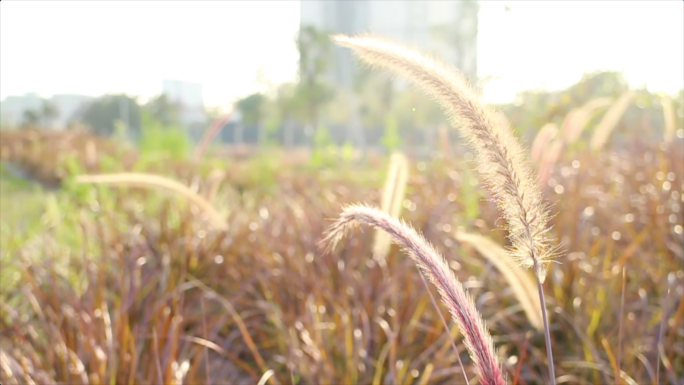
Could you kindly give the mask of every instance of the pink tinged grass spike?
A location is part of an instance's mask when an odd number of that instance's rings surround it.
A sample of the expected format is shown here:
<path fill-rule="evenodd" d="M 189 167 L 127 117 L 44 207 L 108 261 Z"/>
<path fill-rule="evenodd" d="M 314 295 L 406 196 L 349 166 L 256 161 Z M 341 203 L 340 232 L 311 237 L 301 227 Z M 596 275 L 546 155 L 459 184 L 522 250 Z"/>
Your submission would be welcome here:
<path fill-rule="evenodd" d="M 443 257 L 419 234 L 410 226 L 377 209 L 361 205 L 353 205 L 345 208 L 340 216 L 328 231 L 322 242 L 329 248 L 334 247 L 346 231 L 361 223 L 373 226 L 388 233 L 394 242 L 401 246 L 414 261 L 424 274 L 437 288 L 443 302 L 456 322 L 464 337 L 464 343 L 475 365 L 475 369 L 481 384 L 488 385 L 501 385 L 506 383 L 499 363 L 497 358 L 491 337 L 486 327 L 470 296 L 466 293 L 461 284 L 456 278 Z"/>

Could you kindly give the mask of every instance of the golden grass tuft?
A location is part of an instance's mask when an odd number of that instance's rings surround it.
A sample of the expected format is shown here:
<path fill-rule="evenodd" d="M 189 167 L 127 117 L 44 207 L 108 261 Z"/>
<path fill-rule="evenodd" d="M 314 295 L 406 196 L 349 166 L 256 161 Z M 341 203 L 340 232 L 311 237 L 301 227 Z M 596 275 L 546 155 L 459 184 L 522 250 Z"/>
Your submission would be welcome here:
<path fill-rule="evenodd" d="M 468 233 L 457 230 L 454 237 L 459 241 L 468 244 L 495 266 L 507 281 L 521 305 L 531 325 L 538 330 L 543 330 L 543 321 L 535 280 L 519 267 L 511 261 L 506 250 L 488 238 L 477 234 Z"/>
<path fill-rule="evenodd" d="M 396 152 L 391 155 L 388 175 L 383 190 L 381 205 L 381 210 L 387 213 L 394 218 L 399 218 L 401 211 L 407 183 L 408 179 L 408 161 L 402 153 Z M 375 235 L 373 247 L 373 258 L 379 261 L 384 260 L 389 252 L 391 245 L 391 240 L 388 234 L 378 228 Z"/>
<path fill-rule="evenodd" d="M 660 99 L 663 110 L 664 122 L 664 139 L 665 143 L 670 143 L 675 138 L 676 130 L 676 121 L 677 119 L 675 110 L 673 104 L 672 99 L 666 95 L 662 95 L 661 99 Z"/>

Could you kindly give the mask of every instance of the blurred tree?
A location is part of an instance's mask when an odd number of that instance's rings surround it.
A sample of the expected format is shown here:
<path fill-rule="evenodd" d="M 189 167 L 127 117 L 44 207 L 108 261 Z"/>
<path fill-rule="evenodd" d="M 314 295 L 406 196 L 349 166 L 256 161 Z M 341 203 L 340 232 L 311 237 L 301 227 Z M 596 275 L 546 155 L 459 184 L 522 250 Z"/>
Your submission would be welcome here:
<path fill-rule="evenodd" d="M 401 138 L 398 132 L 398 123 L 395 116 L 392 114 L 388 113 L 386 120 L 384 134 L 381 141 L 389 153 L 390 153 L 396 149 L 401 145 Z"/>
<path fill-rule="evenodd" d="M 498 105 L 515 129 L 530 142 L 540 128 L 547 123 L 554 123 L 560 126 L 571 110 L 578 108 L 595 99 L 605 97 L 616 100 L 631 87 L 621 72 L 611 71 L 596 71 L 583 74 L 579 82 L 561 90 L 530 90 L 519 93 L 513 103 Z M 611 136 L 611 141 L 618 142 L 629 137 L 662 137 L 664 124 L 663 112 L 659 96 L 643 88 L 634 89 L 635 97 L 628 107 L 615 130 L 616 135 Z M 593 129 L 605 113 L 605 111 L 599 111 L 588 123 L 584 133 L 584 138 L 588 138 L 593 133 Z M 676 111 L 681 104 L 681 98 L 673 98 Z M 582 146 L 581 141 L 577 146 Z"/>
<path fill-rule="evenodd" d="M 109 136 L 113 134 L 115 129 L 115 121 L 119 119 L 123 120 L 129 127 L 129 133 L 138 138 L 141 126 L 141 108 L 135 99 L 126 95 L 122 94 L 120 95 L 106 95 L 97 99 L 79 114 L 78 118 L 89 126 L 96 133 L 102 135 Z M 122 111 L 122 106 L 126 107 L 127 111 Z"/>
<path fill-rule="evenodd" d="M 153 98 L 142 107 L 147 111 L 157 120 L 166 126 L 178 124 L 180 121 L 180 109 L 178 105 L 171 102 L 167 94 L 162 94 Z"/>
<path fill-rule="evenodd" d="M 394 98 L 394 82 L 391 76 L 386 76 L 382 84 L 381 90 L 382 112 L 382 116 L 386 116 L 392 111 Z"/>
<path fill-rule="evenodd" d="M 59 112 L 55 105 L 49 101 L 45 100 L 43 103 L 41 111 L 41 118 L 43 126 L 47 127 L 51 127 L 52 122 L 59 114 Z"/>
<path fill-rule="evenodd" d="M 362 125 L 371 133 L 377 129 L 383 130 L 388 114 L 392 109 L 392 105 L 394 93 L 392 77 L 387 74 L 380 71 L 375 71 L 367 66 L 358 66 L 354 74 L 354 91 L 358 95 L 359 113 Z"/>
<path fill-rule="evenodd" d="M 173 124 L 169 125 L 165 124 L 146 109 L 140 110 L 141 122 L 141 133 L 139 143 L 139 150 L 145 161 L 155 161 L 161 159 L 186 159 L 190 152 L 190 143 L 187 131 L 178 124 Z"/>
<path fill-rule="evenodd" d="M 263 97 L 259 110 L 259 117 L 256 122 L 258 132 L 257 133 L 257 141 L 261 147 L 266 144 L 268 140 L 269 132 L 273 131 L 274 120 L 275 116 L 275 100 L 277 92 L 277 84 L 267 77 L 264 68 L 260 67 L 257 71 L 255 81 L 260 90 L 259 92 Z"/>
<path fill-rule="evenodd" d="M 265 140 L 265 133 L 263 127 L 263 120 L 267 99 L 265 95 L 257 92 L 243 98 L 236 102 L 236 109 L 241 113 L 242 119 L 242 124 L 247 127 L 256 127 L 258 131 L 258 143 L 262 145 Z"/>
<path fill-rule="evenodd" d="M 23 113 L 23 126 L 25 127 L 36 126 L 40 120 L 40 113 L 35 110 L 29 109 L 30 110 L 25 110 Z"/>
<path fill-rule="evenodd" d="M 275 114 L 282 125 L 282 142 L 285 147 L 291 147 L 294 143 L 294 120 L 302 121 L 306 120 L 307 111 L 306 110 L 306 101 L 298 90 L 298 84 L 294 83 L 284 83 L 279 86 L 276 91 L 275 104 Z"/>
<path fill-rule="evenodd" d="M 319 167 L 323 166 L 330 167 L 335 163 L 336 149 L 327 128 L 323 126 L 319 126 L 315 131 L 313 139 L 313 148 L 311 160 L 312 165 Z"/>
<path fill-rule="evenodd" d="M 325 123 L 336 126 L 347 126 L 351 119 L 351 115 L 348 90 L 343 88 L 340 88 L 336 90 L 334 97 L 321 110 L 321 115 L 325 117 Z M 361 108 L 362 110 L 365 106 L 365 100 L 360 100 Z"/>
<path fill-rule="evenodd" d="M 478 83 L 477 72 L 477 68 L 472 66 L 473 62 L 468 55 L 475 55 L 472 44 L 476 39 L 478 28 L 477 15 L 479 10 L 479 6 L 477 0 L 463 0 L 457 3 L 460 7 L 459 18 L 456 23 L 442 24 L 433 26 L 430 31 L 433 38 L 445 44 L 451 49 L 455 49 L 458 55 L 454 64 L 460 71 L 462 71 L 468 80 L 474 84 Z"/>
<path fill-rule="evenodd" d="M 306 123 L 310 132 L 319 125 L 319 114 L 321 107 L 331 100 L 334 95 L 334 89 L 324 80 L 324 76 L 329 69 L 332 58 L 332 45 L 327 32 L 322 31 L 313 26 L 301 26 L 295 42 L 300 55 L 299 64 L 299 81 L 297 89 L 297 96 L 305 103 L 297 105 L 306 107 Z"/>
<path fill-rule="evenodd" d="M 498 106 L 511 122 L 514 128 L 522 135 L 533 137 L 537 130 L 547 123 L 561 124 L 563 120 L 572 109 L 583 105 L 593 99 L 600 97 L 609 97 L 616 99 L 630 87 L 621 72 L 607 71 L 585 73 L 579 82 L 565 89 L 556 91 L 536 90 L 530 90 L 519 93 L 513 103 Z"/>
<path fill-rule="evenodd" d="M 367 86 L 371 82 L 376 78 L 378 74 L 383 74 L 382 72 L 373 70 L 369 66 L 363 65 L 358 65 L 353 74 L 353 90 L 360 94 Z"/>
<path fill-rule="evenodd" d="M 430 134 L 428 131 L 433 129 L 440 124 L 444 124 L 446 119 L 438 104 L 434 102 L 431 98 L 425 96 L 418 90 L 414 88 L 410 88 L 395 95 L 394 112 L 398 121 L 400 122 L 399 131 L 403 133 L 403 137 L 410 138 L 405 142 L 408 147 L 407 150 L 412 149 L 417 143 L 419 137 L 427 139 Z"/>

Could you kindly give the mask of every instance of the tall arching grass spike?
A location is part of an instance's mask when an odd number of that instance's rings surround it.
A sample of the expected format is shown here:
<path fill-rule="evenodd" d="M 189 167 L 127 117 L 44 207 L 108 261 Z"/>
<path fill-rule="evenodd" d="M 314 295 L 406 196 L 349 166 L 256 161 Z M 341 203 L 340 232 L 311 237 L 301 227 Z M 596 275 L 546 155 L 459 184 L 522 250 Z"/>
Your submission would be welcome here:
<path fill-rule="evenodd" d="M 370 65 L 388 70 L 396 75 L 403 76 L 433 97 L 446 113 L 452 125 L 460 129 L 462 135 L 476 152 L 478 169 L 507 223 L 512 246 L 510 253 L 523 267 L 532 267 L 535 271 L 544 325 L 550 383 L 555 384 L 555 378 L 549 330 L 542 284 L 549 264 L 555 255 L 550 234 L 548 207 L 543 201 L 541 191 L 524 156 L 522 147 L 502 114 L 487 107 L 479 100 L 479 96 L 462 74 L 456 69 L 417 51 L 387 40 L 364 35 L 353 37 L 338 35 L 332 37 L 337 44 L 351 48 L 361 60 Z"/>
<path fill-rule="evenodd" d="M 475 365 L 475 369 L 479 377 L 480 384 L 487 385 L 502 385 L 506 383 L 499 363 L 497 358 L 491 337 L 471 298 L 465 291 L 462 285 L 455 277 L 444 258 L 420 235 L 412 228 L 403 222 L 392 217 L 388 214 L 377 209 L 359 205 L 353 205 L 345 208 L 341 215 L 330 228 L 321 243 L 332 249 L 347 230 L 361 223 L 373 226 L 388 233 L 394 242 L 400 245 L 414 261 L 425 275 L 437 288 L 443 302 L 456 322 L 464 337 L 464 343 Z"/>
<path fill-rule="evenodd" d="M 462 135 L 476 152 L 478 167 L 506 220 L 512 245 L 511 253 L 523 267 L 533 267 L 543 282 L 548 265 L 554 255 L 549 235 L 548 210 L 518 141 L 502 115 L 485 106 L 479 99 L 478 95 L 459 71 L 419 52 L 390 41 L 365 35 L 354 37 L 336 35 L 332 38 L 337 44 L 351 48 L 366 64 L 388 70 L 397 75 L 405 77 L 434 98 L 447 114 L 452 125 L 460 129 Z"/>

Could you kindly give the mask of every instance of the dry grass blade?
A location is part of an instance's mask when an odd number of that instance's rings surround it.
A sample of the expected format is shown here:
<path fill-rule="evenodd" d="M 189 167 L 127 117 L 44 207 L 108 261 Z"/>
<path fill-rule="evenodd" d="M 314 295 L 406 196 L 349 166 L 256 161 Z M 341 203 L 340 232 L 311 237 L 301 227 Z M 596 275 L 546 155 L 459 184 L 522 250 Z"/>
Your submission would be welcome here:
<path fill-rule="evenodd" d="M 271 369 L 269 369 L 263 374 L 259 381 L 257 385 L 265 385 L 270 378 L 274 375 L 274 371 Z"/>
<path fill-rule="evenodd" d="M 657 361 L 656 362 L 656 378 L 655 382 L 659 384 L 660 371 L 661 361 L 667 369 L 670 366 L 667 357 L 664 353 L 664 349 L 662 344 L 663 336 L 665 332 L 668 315 L 669 304 L 671 293 L 675 280 L 675 274 L 671 272 L 668 274 L 666 295 L 662 307 L 662 312 L 661 319 L 656 338 Z"/>
<path fill-rule="evenodd" d="M 205 197 L 209 203 L 213 203 L 214 200 L 218 192 L 221 182 L 223 182 L 226 177 L 226 172 L 222 170 L 218 169 L 214 169 L 209 175 L 207 179 L 207 186 L 204 192 Z"/>
<path fill-rule="evenodd" d="M 40 370 L 36 370 L 27 360 L 21 363 L 16 361 L 13 357 L 6 355 L 0 348 L 0 368 L 8 384 L 35 384 L 34 379 L 38 380 L 40 384 L 57 384 L 54 380 L 50 379 L 50 375 Z"/>
<path fill-rule="evenodd" d="M 396 182 L 394 185 L 394 190 L 388 212 L 392 217 L 398 218 L 401 212 L 403 200 L 405 196 L 405 192 L 408 180 L 409 165 L 408 161 L 404 155 L 400 153 L 395 153 L 392 158 L 396 168 Z"/>
<path fill-rule="evenodd" d="M 618 324 L 619 322 L 618 333 L 618 346 L 616 364 L 616 385 L 618 385 L 622 382 L 619 381 L 621 370 L 622 341 L 623 329 L 624 310 L 625 304 L 625 297 L 626 271 L 624 267 L 622 267 L 622 276 L 621 297 L 619 315 Z"/>
<path fill-rule="evenodd" d="M 468 233 L 460 231 L 456 231 L 455 238 L 461 242 L 468 243 L 497 268 L 507 281 L 518 299 L 531 325 L 538 330 L 543 330 L 543 319 L 540 309 L 540 305 L 535 282 L 533 278 L 511 261 L 506 250 L 491 240 L 481 235 Z"/>
<path fill-rule="evenodd" d="M 628 107 L 634 95 L 633 91 L 629 90 L 621 95 L 618 99 L 608 110 L 596 128 L 590 142 L 591 148 L 595 150 L 601 149 L 604 146 L 613 130 L 617 125 L 619 121 Z"/>
<path fill-rule="evenodd" d="M 591 100 L 581 107 L 570 112 L 566 118 L 561 128 L 561 132 L 565 143 L 572 143 L 578 140 L 585 127 L 594 114 L 600 109 L 611 105 L 612 101 L 610 98 L 603 97 Z"/>
<path fill-rule="evenodd" d="M 330 248 L 334 247 L 347 230 L 361 223 L 371 225 L 388 233 L 394 242 L 400 245 L 414 261 L 427 278 L 436 286 L 443 302 L 449 310 L 464 336 L 464 342 L 474 363 L 481 384 L 492 385 L 506 384 L 494 348 L 492 340 L 471 298 L 464 290 L 462 285 L 456 278 L 443 257 L 420 235 L 412 228 L 404 223 L 377 209 L 359 205 L 353 205 L 344 209 L 338 220 L 333 224 L 322 242 Z"/>
<path fill-rule="evenodd" d="M 571 110 L 565 118 L 559 130 L 552 124 L 548 124 L 542 128 L 535 139 L 532 149 L 532 160 L 536 163 L 540 163 L 538 174 L 538 180 L 540 187 L 544 186 L 549 178 L 553 166 L 559 159 L 566 145 L 577 141 L 585 127 L 596 111 L 613 103 L 610 98 L 596 98 L 587 103 L 580 108 Z"/>
<path fill-rule="evenodd" d="M 405 193 L 406 186 L 408 178 L 408 162 L 405 156 L 401 153 L 395 153 L 391 156 L 388 176 L 384 186 L 381 204 L 381 210 L 388 213 L 395 218 L 399 218 Z M 376 260 L 384 260 L 389 252 L 391 244 L 391 241 L 388 234 L 378 229 L 375 235 L 373 247 L 373 255 Z"/>
<path fill-rule="evenodd" d="M 672 99 L 666 95 L 662 95 L 661 100 L 660 99 L 663 110 L 664 124 L 664 139 L 666 143 L 670 143 L 675 137 L 676 125 L 676 113 L 673 104 Z"/>
<path fill-rule="evenodd" d="M 75 178 L 76 183 L 83 183 L 121 185 L 131 185 L 143 187 L 153 187 L 162 188 L 176 193 L 185 197 L 197 206 L 208 215 L 213 225 L 220 230 L 226 230 L 228 226 L 226 222 L 209 202 L 186 186 L 178 182 L 168 178 L 152 174 L 138 173 L 117 173 L 113 174 L 79 175 Z"/>

